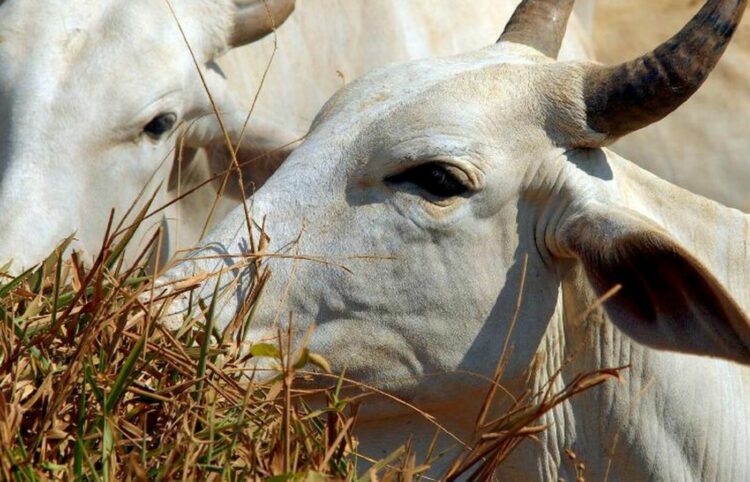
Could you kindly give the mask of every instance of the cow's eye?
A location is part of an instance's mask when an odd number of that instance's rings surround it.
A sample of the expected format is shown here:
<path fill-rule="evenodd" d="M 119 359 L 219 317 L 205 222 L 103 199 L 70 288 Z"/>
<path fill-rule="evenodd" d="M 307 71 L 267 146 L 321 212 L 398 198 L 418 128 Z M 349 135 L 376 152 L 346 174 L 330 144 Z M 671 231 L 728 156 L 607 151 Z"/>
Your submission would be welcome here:
<path fill-rule="evenodd" d="M 143 129 L 146 134 L 155 139 L 159 138 L 165 134 L 171 131 L 175 124 L 177 119 L 175 114 L 171 113 L 167 113 L 165 114 L 161 114 L 153 118 Z"/>
<path fill-rule="evenodd" d="M 469 189 L 456 175 L 451 168 L 443 163 L 437 162 L 427 162 L 386 178 L 386 182 L 393 184 L 402 184 L 406 183 L 415 185 L 433 196 L 444 198 L 459 196 L 467 192 Z"/>

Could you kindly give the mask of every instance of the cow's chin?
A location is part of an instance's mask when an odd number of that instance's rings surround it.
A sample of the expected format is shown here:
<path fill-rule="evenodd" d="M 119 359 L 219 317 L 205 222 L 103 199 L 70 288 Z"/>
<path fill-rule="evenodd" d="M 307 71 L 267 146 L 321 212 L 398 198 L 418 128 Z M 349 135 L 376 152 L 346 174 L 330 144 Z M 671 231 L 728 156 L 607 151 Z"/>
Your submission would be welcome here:
<path fill-rule="evenodd" d="M 427 409 L 438 407 L 466 396 L 481 396 L 488 390 L 485 382 L 481 379 L 468 376 L 451 367 L 435 368 L 435 360 L 422 358 L 419 351 L 409 344 L 397 330 L 388 328 L 385 324 L 356 320 L 338 320 L 322 322 L 314 331 L 309 344 L 310 351 L 321 354 L 329 363 L 334 374 L 343 373 L 352 393 L 370 393 L 365 406 L 371 405 L 374 412 L 396 415 L 405 412 L 413 413 L 412 405 Z M 332 377 L 320 375 L 312 378 L 319 379 L 318 384 L 336 382 Z"/>
<path fill-rule="evenodd" d="M 457 399 L 480 398 L 487 392 L 486 380 L 481 377 L 474 377 L 449 367 L 435 368 L 435 360 L 424 360 L 399 332 L 380 323 L 353 319 L 335 319 L 322 322 L 312 330 L 309 341 L 303 342 L 307 330 L 302 326 L 294 326 L 292 338 L 293 362 L 297 361 L 304 344 L 309 351 L 323 357 L 333 372 L 325 374 L 319 367 L 309 363 L 298 370 L 295 385 L 299 388 L 318 389 L 335 385 L 339 375 L 343 375 L 350 394 L 370 393 L 367 412 L 397 414 L 405 412 L 414 412 L 412 406 L 427 410 L 437 409 Z M 249 359 L 244 367 L 249 382 L 264 383 L 279 377 L 281 368 L 279 360 L 265 356 L 257 356 Z M 283 326 L 278 329 L 262 322 L 265 313 L 262 309 L 255 326 L 248 330 L 242 350 L 246 355 L 256 343 L 264 343 L 277 346 L 279 331 L 284 336 L 287 330 Z M 186 293 L 170 299 L 162 325 L 173 332 L 182 329 L 188 309 L 189 298 Z"/>

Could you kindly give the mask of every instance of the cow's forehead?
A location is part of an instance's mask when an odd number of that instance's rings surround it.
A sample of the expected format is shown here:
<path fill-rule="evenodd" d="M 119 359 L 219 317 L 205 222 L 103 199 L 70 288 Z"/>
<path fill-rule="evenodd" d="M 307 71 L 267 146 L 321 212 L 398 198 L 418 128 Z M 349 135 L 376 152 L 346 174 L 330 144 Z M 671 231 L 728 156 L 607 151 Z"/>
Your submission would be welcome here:
<path fill-rule="evenodd" d="M 7 0 L 0 9 L 0 105 L 13 113 L 15 123 L 58 132 L 63 128 L 97 135 L 105 130 L 118 129 L 128 123 L 139 123 L 153 114 L 149 109 L 166 96 L 171 96 L 169 110 L 179 113 L 185 97 L 181 96 L 197 77 L 192 59 L 172 13 L 164 0 L 47 0 L 43 1 Z M 233 2 L 223 0 L 173 0 L 174 10 L 196 55 L 210 55 L 223 49 L 232 22 Z M 97 123 L 97 131 L 76 128 L 75 117 Z"/>
<path fill-rule="evenodd" d="M 341 135 L 348 137 L 359 134 L 358 138 L 391 137 L 401 132 L 408 136 L 409 132 L 438 127 L 443 124 L 459 124 L 468 117 L 462 114 L 481 105 L 490 106 L 483 98 L 500 94 L 515 97 L 514 91 L 523 88 L 518 79 L 532 75 L 530 67 L 549 60 L 523 46 L 511 44 L 502 46 L 494 46 L 470 54 L 439 59 L 430 59 L 382 68 L 372 72 L 343 89 L 326 104 L 313 125 L 314 130 L 324 136 Z M 478 92 L 478 88 L 488 88 Z"/>
<path fill-rule="evenodd" d="M 130 0 L 126 2 L 119 0 L 82 0 L 74 2 L 67 2 L 63 0 L 50 0 L 42 2 L 11 0 L 4 9 L 0 18 L 0 31 L 4 32 L 3 39 L 3 47 L 14 49 L 24 57 L 33 52 L 44 50 L 57 51 L 75 49 L 76 45 L 69 45 L 82 35 L 101 36 L 107 33 L 111 35 L 123 30 L 132 29 L 130 33 L 134 41 L 139 36 L 148 35 L 152 30 L 143 27 L 153 27 L 147 24 L 157 20 L 151 0 Z M 151 22 L 145 13 L 150 11 L 153 18 Z M 119 21 L 113 21 L 119 15 Z"/>

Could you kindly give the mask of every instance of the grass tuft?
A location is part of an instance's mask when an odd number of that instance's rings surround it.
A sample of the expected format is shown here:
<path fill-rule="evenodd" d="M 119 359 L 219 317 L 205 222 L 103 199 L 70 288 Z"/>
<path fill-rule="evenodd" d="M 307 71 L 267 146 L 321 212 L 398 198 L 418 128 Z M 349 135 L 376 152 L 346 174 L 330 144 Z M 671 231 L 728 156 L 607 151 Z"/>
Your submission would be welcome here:
<path fill-rule="evenodd" d="M 295 352 L 289 342 L 292 333 L 279 333 L 278 344 L 260 342 L 244 350 L 242 342 L 269 274 L 261 269 L 238 316 L 222 334 L 214 330 L 214 305 L 198 304 L 178 334 L 162 327 L 164 301 L 208 281 L 218 287 L 220 281 L 196 277 L 176 285 L 169 295 L 155 287 L 145 262 L 160 246 L 161 235 L 154 236 L 132 266 L 126 267 L 123 255 L 135 229 L 131 228 L 108 234 L 101 251 L 91 264 L 82 263 L 79 254 L 63 255 L 72 240 L 67 238 L 43 263 L 16 276 L 8 276 L 9 264 L 0 269 L 0 477 L 4 480 L 269 480 L 273 481 L 360 480 L 423 480 L 430 463 L 418 464 L 409 441 L 385 459 L 357 468 L 356 440 L 351 434 L 362 395 L 347 397 L 352 386 L 369 389 L 341 375 L 332 375 L 325 359 L 303 347 Z M 619 368 L 581 376 L 558 393 L 547 392 L 522 398 L 506 415 L 485 424 L 480 415 L 475 443 L 458 456 L 445 478 L 452 480 L 463 476 L 484 481 L 523 439 L 532 438 L 548 427 L 534 425 L 542 415 L 570 397 L 619 375 Z M 252 358 L 267 358 L 278 370 L 278 375 L 263 382 L 255 381 L 247 363 Z M 313 377 L 310 367 L 330 380 L 329 388 L 301 388 L 300 380 Z M 311 396 L 325 402 L 309 406 Z M 146 217 L 146 208 L 136 215 L 139 221 Z M 487 406 L 495 392 L 489 390 Z"/>
<path fill-rule="evenodd" d="M 242 356 L 233 333 L 218 338 L 212 328 L 213 306 L 206 308 L 203 316 L 178 335 L 167 331 L 158 323 L 162 303 L 142 301 L 152 290 L 151 277 L 143 265 L 125 269 L 119 261 L 132 234 L 128 231 L 107 241 L 94 263 L 87 267 L 76 254 L 62 257 L 70 239 L 40 265 L 17 276 L 0 273 L 0 478 L 6 480 L 82 479 L 87 480 L 242 480 L 246 479 L 311 480 L 318 478 L 345 478 L 353 471 L 350 404 L 331 393 L 324 408 L 314 411 L 300 398 L 311 391 L 294 389 L 295 370 L 303 368 L 311 355 L 304 349 L 289 367 L 285 381 L 252 382 L 245 369 L 248 355 Z M 258 344 L 250 355 L 280 358 L 280 351 Z M 155 237 L 148 249 L 157 244 Z"/>

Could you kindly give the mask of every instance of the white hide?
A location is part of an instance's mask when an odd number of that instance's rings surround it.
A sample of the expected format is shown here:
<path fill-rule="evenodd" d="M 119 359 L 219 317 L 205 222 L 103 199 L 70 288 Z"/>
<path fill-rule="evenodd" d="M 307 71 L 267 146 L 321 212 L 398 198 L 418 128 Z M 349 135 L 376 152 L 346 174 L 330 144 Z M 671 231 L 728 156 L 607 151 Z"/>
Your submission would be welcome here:
<path fill-rule="evenodd" d="M 16 270 L 28 267 L 48 255 L 60 240 L 75 233 L 78 247 L 95 254 L 101 245 L 110 209 L 115 208 L 117 222 L 143 190 L 137 211 L 170 171 L 174 143 L 173 128 L 158 139 L 145 135 L 143 127 L 160 114 L 173 113 L 180 122 L 211 111 L 191 57 L 166 2 L 160 0 L 56 1 L 9 0 L 0 4 L 0 111 L 4 112 L 0 124 L 0 260 L 14 259 Z M 234 8 L 232 1 L 173 1 L 175 11 L 202 67 L 227 48 L 226 39 L 231 31 Z M 158 224 L 162 216 L 150 220 L 141 235 Z M 155 207 L 166 201 L 163 188 L 155 200 Z M 209 79 L 217 75 L 207 72 Z"/>
<path fill-rule="evenodd" d="M 470 443 L 476 414 L 506 337 L 513 349 L 502 383 L 517 393 L 528 385 L 539 390 L 559 370 L 558 390 L 577 375 L 597 369 L 629 365 L 623 384 L 612 383 L 583 394 L 552 411 L 539 422 L 552 425 L 536 443 L 524 442 L 500 474 L 500 480 L 575 480 L 576 471 L 564 453 L 570 448 L 585 465 L 587 480 L 745 480 L 750 478 L 750 371 L 738 364 L 710 356 L 750 363 L 750 289 L 747 280 L 749 217 L 673 186 L 605 149 L 575 149 L 565 143 L 571 134 L 585 136 L 581 89 L 582 63 L 552 62 L 525 46 L 503 44 L 454 58 L 426 60 L 377 70 L 339 91 L 323 108 L 305 141 L 250 200 L 254 220 L 265 220 L 271 253 L 306 256 L 298 261 L 275 255 L 262 263 L 273 272 L 254 317 L 250 343 L 271 336 L 291 318 L 297 334 L 316 323 L 309 346 L 350 377 L 389 392 L 425 410 L 461 438 Z M 237 257 L 249 247 L 243 209 L 236 209 L 206 238 L 205 249 L 170 272 L 164 282 L 202 272 L 224 271 L 219 326 L 224 328 L 242 303 L 253 268 Z M 388 454 L 413 434 L 417 451 L 424 455 L 436 428 L 408 408 L 383 402 L 371 402 L 357 424 L 363 453 L 378 458 Z M 643 312 L 633 310 L 631 284 L 610 305 L 586 312 L 603 288 L 592 284 L 582 268 L 598 270 L 597 261 L 644 269 L 667 298 L 686 296 L 668 310 L 656 305 L 652 323 L 643 323 Z M 413 183 L 393 183 L 387 178 L 427 162 L 439 162 L 469 190 L 463 195 L 446 198 L 431 196 Z M 522 308 L 515 331 L 509 333 L 526 255 L 528 260 Z M 214 291 L 213 281 L 199 291 L 206 298 Z M 438 476 L 448 461 L 438 461 L 431 475 Z M 629 336 L 670 351 L 659 351 L 636 342 Z M 178 297 L 172 310 L 178 313 L 186 301 Z M 686 277 L 672 275 L 672 261 Z M 445 436 L 440 444 L 448 448 L 454 442 Z M 627 245 L 634 239 L 646 239 L 643 244 Z M 639 255 L 650 263 L 640 267 Z"/>

